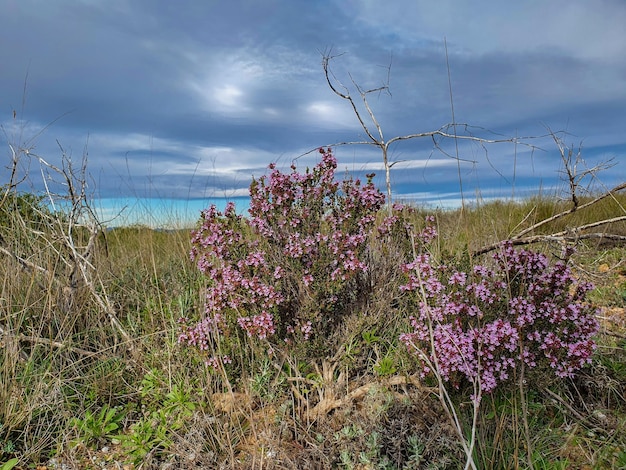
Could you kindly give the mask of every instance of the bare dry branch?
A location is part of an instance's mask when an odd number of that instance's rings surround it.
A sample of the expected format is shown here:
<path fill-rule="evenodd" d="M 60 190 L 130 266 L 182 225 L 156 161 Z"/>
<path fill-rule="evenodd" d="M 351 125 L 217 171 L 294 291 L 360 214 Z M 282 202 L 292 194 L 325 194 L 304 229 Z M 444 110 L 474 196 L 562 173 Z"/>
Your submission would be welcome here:
<path fill-rule="evenodd" d="M 322 63 L 326 80 L 331 90 L 339 97 L 349 102 L 361 126 L 368 137 L 369 137 L 373 144 L 378 145 L 378 141 L 372 134 L 362 118 L 354 101 L 348 90 L 345 86 L 341 85 L 346 91 L 342 93 L 334 86 L 330 77 L 331 74 L 329 66 L 329 61 L 339 56 L 330 56 L 324 55 Z M 340 84 L 340 83 L 333 74 L 333 78 Z"/>
<path fill-rule="evenodd" d="M 55 272 L 15 252 L 9 247 L 0 246 L 0 253 L 16 260 L 26 270 L 42 276 L 46 281 L 64 290 L 69 299 L 66 305 L 72 305 L 71 300 L 81 288 L 85 288 L 102 311 L 106 313 L 113 327 L 123 339 L 130 350 L 134 352 L 134 342 L 121 323 L 117 318 L 117 314 L 108 297 L 101 279 L 92 261 L 97 238 L 101 230 L 101 226 L 91 206 L 87 190 L 88 186 L 87 161 L 85 152 L 79 165 L 75 165 L 58 142 L 61 153 L 61 165 L 56 165 L 30 151 L 22 150 L 23 155 L 36 158 L 39 163 L 41 178 L 51 212 L 33 206 L 33 210 L 49 229 L 44 232 L 28 226 L 23 219 L 16 220 L 31 237 L 40 239 L 46 247 L 53 253 L 56 260 L 66 267 L 67 278 L 63 280 L 63 273 Z M 33 342 L 38 342 L 30 337 L 25 337 Z M 61 347 L 56 344 L 48 343 L 52 346 Z M 60 193 L 54 188 L 61 188 Z M 7 192 L 2 199 L 6 199 Z"/>
<path fill-rule="evenodd" d="M 23 268 L 29 272 L 36 272 L 42 274 L 51 279 L 56 283 L 60 282 L 48 271 L 48 270 L 12 252 L 1 246 L 0 247 L 0 253 L 5 255 L 16 260 Z"/>

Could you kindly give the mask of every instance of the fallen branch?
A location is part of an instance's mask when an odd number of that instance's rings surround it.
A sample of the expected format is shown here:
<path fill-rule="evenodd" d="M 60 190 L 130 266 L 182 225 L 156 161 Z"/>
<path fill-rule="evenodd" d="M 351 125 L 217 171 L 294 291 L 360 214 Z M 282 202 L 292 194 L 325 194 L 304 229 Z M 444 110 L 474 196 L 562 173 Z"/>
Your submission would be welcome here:
<path fill-rule="evenodd" d="M 514 237 L 516 238 L 520 238 L 533 231 L 547 224 L 565 216 L 589 207 L 610 196 L 619 191 L 626 189 L 626 182 L 620 184 L 612 189 L 595 198 L 593 200 L 581 205 L 575 205 L 571 208 L 554 215 L 539 222 L 523 230 Z"/>
<path fill-rule="evenodd" d="M 62 342 L 52 340 L 45 338 L 38 337 L 30 335 L 18 334 L 13 334 L 6 332 L 0 325 L 0 338 L 4 337 L 12 339 L 12 340 L 21 341 L 37 344 L 41 344 L 50 346 L 54 348 L 61 349 L 76 353 L 85 356 L 91 356 L 101 354 L 99 351 L 90 351 L 83 349 L 70 346 Z"/>
<path fill-rule="evenodd" d="M 541 235 L 531 236 L 520 239 L 512 239 L 505 241 L 515 246 L 521 246 L 544 242 L 573 243 L 581 240 L 594 239 L 611 240 L 626 243 L 626 236 L 614 234 L 600 233 L 595 233 L 577 234 L 570 231 L 564 231 L 549 235 Z M 486 246 L 471 253 L 473 257 L 485 254 L 501 247 L 504 242 L 500 241 Z M 620 219 L 626 220 L 626 216 Z"/>
<path fill-rule="evenodd" d="M 590 201 L 581 205 L 575 204 L 569 209 L 542 220 L 510 237 L 506 242 L 511 243 L 516 246 L 527 245 L 536 243 L 554 241 L 562 243 L 569 242 L 575 242 L 586 239 L 601 239 L 612 240 L 626 243 L 626 236 L 617 234 L 605 233 L 598 232 L 592 233 L 583 233 L 584 231 L 613 223 L 622 222 L 626 221 L 626 216 L 620 216 L 601 220 L 582 225 L 563 231 L 545 235 L 541 235 L 525 236 L 528 234 L 547 224 L 565 216 L 584 209 L 590 207 L 620 191 L 626 189 L 626 182 L 618 185 Z M 472 252 L 472 256 L 479 256 L 492 251 L 502 246 L 503 240 L 483 247 Z"/>

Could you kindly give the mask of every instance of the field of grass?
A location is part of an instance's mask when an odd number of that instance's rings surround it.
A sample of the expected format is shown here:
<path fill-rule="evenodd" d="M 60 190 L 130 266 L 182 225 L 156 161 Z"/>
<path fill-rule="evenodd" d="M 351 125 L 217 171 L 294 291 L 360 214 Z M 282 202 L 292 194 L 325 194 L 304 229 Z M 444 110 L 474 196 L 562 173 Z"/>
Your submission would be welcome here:
<path fill-rule="evenodd" d="M 87 468 L 380 469 L 463 468 L 466 456 L 430 379 L 420 379 L 420 365 L 397 338 L 408 329 L 410 312 L 397 308 L 399 294 L 397 264 L 390 262 L 394 252 L 378 247 L 370 255 L 376 260 L 371 299 L 356 305 L 324 341 L 324 355 L 293 349 L 268 354 L 262 343 L 247 343 L 244 338 L 224 338 L 238 365 L 236 371 L 209 367 L 200 351 L 179 344 L 180 318 L 201 319 L 206 279 L 190 259 L 191 230 L 158 231 L 139 226 L 100 231 L 95 239 L 77 229 L 72 235 L 74 249 L 67 247 L 67 232 L 5 210 L 0 231 L 0 381 L 0 468 Z M 592 363 L 573 378 L 536 380 L 521 396 L 514 388 L 503 388 L 485 396 L 476 423 L 477 441 L 472 455 L 479 469 L 595 469 L 626 468 L 626 244 L 623 240 L 581 239 L 572 261 L 575 275 L 596 285 L 588 298 L 599 307 L 601 327 Z M 568 207 L 562 202 L 533 198 L 522 203 L 494 202 L 462 210 L 433 212 L 440 236 L 433 249 L 437 257 L 476 262 L 481 248 L 510 237 Z M 562 233 L 590 222 L 625 215 L 626 197 L 619 195 L 535 229 L 530 235 Z M 462 388 L 449 390 L 467 434 L 471 427 L 471 404 Z M 559 243 L 547 241 L 532 247 L 558 257 Z M 622 221 L 598 229 L 625 237 L 626 222 Z M 415 226 L 422 223 L 426 210 L 415 211 Z M 89 273 L 78 273 L 77 266 L 89 266 Z"/>

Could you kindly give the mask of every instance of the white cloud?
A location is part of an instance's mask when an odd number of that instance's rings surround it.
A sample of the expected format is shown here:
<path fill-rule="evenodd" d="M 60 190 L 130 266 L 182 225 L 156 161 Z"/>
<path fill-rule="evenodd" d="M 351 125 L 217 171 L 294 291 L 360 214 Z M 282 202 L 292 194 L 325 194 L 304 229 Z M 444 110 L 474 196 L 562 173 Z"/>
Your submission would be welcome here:
<path fill-rule="evenodd" d="M 242 46 L 227 48 L 215 48 L 208 50 L 188 48 L 180 53 L 185 57 L 186 64 L 182 70 L 183 77 L 181 81 L 183 90 L 202 104 L 207 113 L 223 114 L 229 117 L 245 118 L 255 120 L 261 115 L 273 119 L 287 119 L 293 124 L 299 117 L 295 114 L 302 110 L 293 97 L 304 93 L 315 96 L 318 90 L 328 91 L 323 87 L 321 67 L 315 66 L 318 62 L 312 62 L 310 56 L 297 49 L 279 45 L 271 45 L 266 48 L 261 48 L 255 44 L 247 44 Z M 311 85 L 311 78 L 314 73 L 318 74 L 315 81 Z"/>
<path fill-rule="evenodd" d="M 319 128 L 331 127 L 335 128 L 338 126 L 345 129 L 352 128 L 356 129 L 359 124 L 348 103 L 338 99 L 335 101 L 329 101 L 323 100 L 313 101 L 307 104 L 303 107 L 306 120 L 316 127 Z"/>
<path fill-rule="evenodd" d="M 186 55 L 190 65 L 184 72 L 187 76 L 183 82 L 192 95 L 198 98 L 205 103 L 206 112 L 222 112 L 228 114 L 246 115 L 251 112 L 250 106 L 247 101 L 248 97 L 252 95 L 257 84 L 263 80 L 263 68 L 252 59 L 246 57 L 244 49 L 216 51 L 202 54 L 198 52 L 194 53 L 188 51 Z"/>
<path fill-rule="evenodd" d="M 392 164 L 391 171 L 401 171 L 409 169 L 419 169 L 441 167 L 457 166 L 457 161 L 451 158 L 446 159 L 434 159 L 412 160 L 399 160 L 396 162 L 389 162 Z M 352 170 L 363 171 L 384 171 L 385 169 L 383 162 L 368 162 L 366 163 L 353 163 L 349 166 Z M 340 168 L 343 165 L 339 164 Z"/>
<path fill-rule="evenodd" d="M 241 105 L 241 101 L 240 99 L 244 94 L 242 90 L 234 85 L 230 85 L 226 84 L 226 85 L 216 87 L 214 90 L 214 100 L 220 104 L 227 108 L 244 109 L 246 108 Z"/>

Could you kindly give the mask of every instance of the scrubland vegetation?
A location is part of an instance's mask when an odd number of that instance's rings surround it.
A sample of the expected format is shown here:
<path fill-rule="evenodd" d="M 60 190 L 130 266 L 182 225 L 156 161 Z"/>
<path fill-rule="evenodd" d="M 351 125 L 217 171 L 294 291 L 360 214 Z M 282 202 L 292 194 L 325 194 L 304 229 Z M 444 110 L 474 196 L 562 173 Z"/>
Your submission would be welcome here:
<path fill-rule="evenodd" d="M 44 166 L 70 191 L 39 196 L 23 191 L 14 177 L 3 187 L 0 204 L 0 468 L 183 468 L 396 469 L 447 468 L 513 469 L 626 468 L 626 198 L 623 184 L 606 193 L 563 199 L 538 197 L 521 202 L 496 201 L 447 212 L 389 204 L 370 181 L 336 180 L 333 152 L 321 148 L 319 165 L 284 173 L 271 166 L 266 176 L 252 183 L 250 211 L 207 208 L 194 229 L 159 231 L 137 226 L 106 229 L 94 218 L 84 187 L 84 168 Z M 66 205 L 50 205 L 62 195 Z"/>

